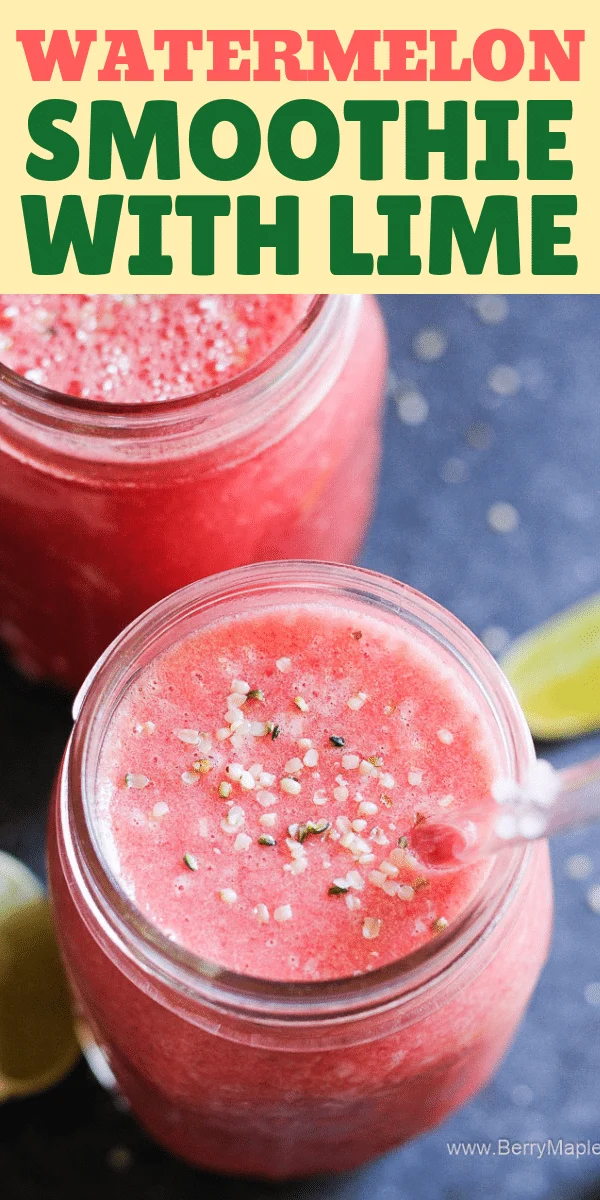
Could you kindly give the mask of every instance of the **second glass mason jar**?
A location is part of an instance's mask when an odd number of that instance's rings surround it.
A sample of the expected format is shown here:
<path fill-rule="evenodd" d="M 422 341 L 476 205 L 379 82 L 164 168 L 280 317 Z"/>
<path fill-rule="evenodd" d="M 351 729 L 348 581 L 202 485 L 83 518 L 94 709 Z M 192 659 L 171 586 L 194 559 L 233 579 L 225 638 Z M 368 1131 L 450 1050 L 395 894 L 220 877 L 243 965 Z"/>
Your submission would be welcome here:
<path fill-rule="evenodd" d="M 483 720 L 492 728 L 501 775 L 522 782 L 534 758 L 532 742 L 518 703 L 495 661 L 468 630 L 436 603 L 391 579 L 355 568 L 315 563 L 271 563 L 242 569 L 200 582 L 167 599 L 133 624 L 104 655 L 76 703 L 76 724 L 59 779 L 49 826 L 50 881 L 58 932 L 80 1013 L 109 1062 L 119 1086 L 144 1126 L 168 1149 L 205 1168 L 276 1179 L 349 1169 L 437 1124 L 489 1079 L 516 1030 L 546 955 L 552 918 L 551 884 L 546 843 L 506 851 L 495 859 L 484 885 L 448 930 L 405 958 L 359 976 L 312 983 L 286 983 L 235 974 L 182 949 L 150 923 L 117 882 L 100 849 L 95 791 L 97 766 L 110 720 L 126 691 L 150 662 L 190 633 L 221 618 L 288 602 L 340 606 L 375 614 L 423 635 L 432 653 L 444 656 L 474 695 Z"/>
<path fill-rule="evenodd" d="M 219 388 L 182 400 L 126 405 L 81 400 L 40 387 L 0 365 L 0 635 L 18 666 L 28 674 L 75 688 L 112 638 L 146 607 L 194 579 L 246 563 L 294 557 L 352 561 L 358 550 L 371 512 L 380 448 L 380 428 L 386 361 L 384 329 L 378 307 L 370 296 L 315 296 L 305 316 L 280 348 L 263 363 Z"/>

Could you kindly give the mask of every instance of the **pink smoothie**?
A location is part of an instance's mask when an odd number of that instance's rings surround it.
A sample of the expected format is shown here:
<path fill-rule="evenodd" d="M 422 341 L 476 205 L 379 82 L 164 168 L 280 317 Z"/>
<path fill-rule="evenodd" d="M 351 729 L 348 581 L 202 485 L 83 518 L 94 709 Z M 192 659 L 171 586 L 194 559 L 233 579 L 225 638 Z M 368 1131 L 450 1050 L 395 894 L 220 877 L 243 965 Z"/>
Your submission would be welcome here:
<path fill-rule="evenodd" d="M 308 297 L 288 295 L 26 295 L 0 294 L 0 359 L 31 382 L 80 398 L 124 403 L 167 400 L 198 393 L 222 384 L 254 366 L 280 345 L 307 309 Z"/>
<path fill-rule="evenodd" d="M 379 310 L 371 297 L 331 296 L 316 301 L 305 324 L 307 297 L 277 296 L 5 296 L 0 327 L 0 358 L 26 377 L 19 389 L 0 372 L 0 635 L 20 668 L 33 677 L 48 677 L 74 689 L 119 630 L 153 603 L 195 579 L 247 563 L 292 557 L 352 561 L 360 545 L 371 511 L 378 463 L 385 370 L 385 339 Z M 42 419 L 30 381 L 71 393 L 67 402 L 47 401 Z M 219 382 L 232 388 L 194 403 L 144 404 L 196 392 Z M 77 400 L 105 400 L 99 415 Z M 133 402 L 131 415 L 121 415 L 115 401 Z"/>
<path fill-rule="evenodd" d="M 101 669 L 79 719 L 79 732 L 61 778 L 49 836 L 50 875 L 57 927 L 79 1010 L 140 1121 L 167 1148 L 204 1168 L 278 1179 L 349 1168 L 429 1128 L 470 1097 L 490 1076 L 513 1035 L 546 954 L 552 915 L 547 850 L 541 843 L 525 855 L 446 873 L 424 868 L 413 853 L 413 832 L 486 798 L 504 751 L 492 711 L 468 673 L 433 637 L 369 604 L 317 600 L 250 608 L 234 588 L 224 616 L 178 639 L 170 624 L 170 645 L 144 667 L 136 666 L 143 642 L 138 630 L 132 659 L 119 648 Z M 112 894 L 101 902 L 89 879 L 112 875 L 133 906 L 122 931 L 123 898 Z M 115 665 L 125 660 L 132 680 L 112 710 Z M 83 745 L 92 745 L 87 803 L 78 783 Z M 93 854 L 76 851 L 82 819 L 95 835 Z M 502 730 L 527 757 L 509 714 Z M 86 708 L 95 713 L 102 695 L 102 736 Z M 181 976 L 183 949 L 199 955 Z M 492 687 L 503 690 L 498 669 L 491 664 Z"/>
<path fill-rule="evenodd" d="M 105 845 L 122 884 L 146 918 L 187 949 L 236 972 L 278 980 L 322 980 L 366 971 L 400 958 L 432 938 L 458 916 L 488 875 L 488 864 L 448 873 L 427 873 L 411 852 L 410 839 L 414 827 L 490 796 L 495 752 L 473 702 L 456 678 L 421 645 L 372 618 L 333 609 L 292 606 L 213 625 L 175 646 L 143 674 L 121 705 L 105 743 L 98 782 Z"/>

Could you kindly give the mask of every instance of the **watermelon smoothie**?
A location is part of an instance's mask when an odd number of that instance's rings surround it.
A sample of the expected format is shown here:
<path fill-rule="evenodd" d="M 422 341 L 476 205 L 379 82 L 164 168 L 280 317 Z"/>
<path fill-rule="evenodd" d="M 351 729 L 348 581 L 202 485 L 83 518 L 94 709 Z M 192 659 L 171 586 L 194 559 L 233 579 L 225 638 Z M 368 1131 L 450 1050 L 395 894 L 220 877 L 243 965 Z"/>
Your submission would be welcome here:
<path fill-rule="evenodd" d="M 293 556 L 350 560 L 356 555 L 370 515 L 378 463 L 385 368 L 385 338 L 376 302 L 360 296 L 1 296 L 0 303 L 0 419 L 0 635 L 23 672 L 76 688 L 109 641 L 142 610 L 191 580 L 245 563 Z"/>
<path fill-rule="evenodd" d="M 160 604 L 119 638 L 90 677 L 76 704 L 76 725 L 59 780 L 49 839 L 51 883 L 58 929 L 78 1008 L 142 1124 L 170 1150 L 203 1167 L 276 1179 L 350 1168 L 435 1124 L 486 1081 L 513 1035 L 545 958 L 552 916 L 547 851 L 542 844 L 449 872 L 423 867 L 412 831 L 485 801 L 497 775 L 522 778 L 534 756 L 524 719 L 498 667 L 473 636 L 433 602 L 394 581 L 357 569 L 307 562 L 251 566 L 196 584 Z"/>

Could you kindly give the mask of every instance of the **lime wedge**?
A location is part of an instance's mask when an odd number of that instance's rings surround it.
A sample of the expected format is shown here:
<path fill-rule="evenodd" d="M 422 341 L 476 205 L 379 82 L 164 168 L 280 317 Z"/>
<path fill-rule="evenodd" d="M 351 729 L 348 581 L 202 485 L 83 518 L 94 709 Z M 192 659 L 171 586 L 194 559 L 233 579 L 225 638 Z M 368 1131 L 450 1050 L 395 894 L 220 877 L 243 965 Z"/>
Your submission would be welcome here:
<path fill-rule="evenodd" d="M 7 854 L 0 852 L 0 1101 L 41 1091 L 58 1081 L 74 1064 L 79 1054 L 79 1048 L 75 1035 L 68 991 L 55 940 L 49 908 L 40 884 L 25 866 Z"/>
<path fill-rule="evenodd" d="M 579 736 L 600 728 L 600 593 L 583 602 L 571 607 L 515 641 L 500 662 L 518 697 L 533 736 L 540 739 L 555 739 Z"/>

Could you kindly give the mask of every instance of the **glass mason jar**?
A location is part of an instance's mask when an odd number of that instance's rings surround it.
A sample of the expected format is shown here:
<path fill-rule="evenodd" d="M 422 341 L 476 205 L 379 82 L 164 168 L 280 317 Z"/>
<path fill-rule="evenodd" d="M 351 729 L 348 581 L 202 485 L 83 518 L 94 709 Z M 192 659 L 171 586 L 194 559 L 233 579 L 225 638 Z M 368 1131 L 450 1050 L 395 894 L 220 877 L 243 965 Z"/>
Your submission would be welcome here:
<path fill-rule="evenodd" d="M 334 603 L 414 628 L 457 672 L 474 697 L 496 744 L 501 775 L 521 781 L 534 758 L 531 740 L 518 703 L 494 659 L 465 627 L 433 601 L 384 576 L 350 567 L 293 561 L 248 567 L 196 583 L 155 606 L 116 640 L 92 672 L 77 701 L 75 726 L 58 781 L 48 832 L 51 889 L 59 937 L 79 1010 L 139 1120 L 166 1148 L 205 1168 L 277 1179 L 351 1168 L 436 1124 L 487 1081 L 512 1038 L 546 956 L 551 924 L 551 886 L 546 843 L 505 851 L 493 861 L 487 880 L 457 921 L 410 956 L 359 976 L 316 983 L 285 983 L 237 975 L 180 948 L 149 923 L 126 896 L 103 857 L 95 818 L 94 787 L 99 754 L 108 723 L 125 690 L 156 655 L 189 633 L 220 617 L 286 602 Z"/>
<path fill-rule="evenodd" d="M 376 302 L 360 295 L 315 296 L 306 314 L 279 349 L 260 364 L 221 387 L 190 397 L 159 403 L 112 404 L 83 400 L 47 390 L 0 366 L 0 635 L 23 672 L 76 688 L 104 648 L 126 624 L 159 599 L 199 577 L 255 561 L 296 557 L 352 561 L 360 545 L 371 512 L 380 447 L 380 428 L 386 359 L 384 329 Z"/>

